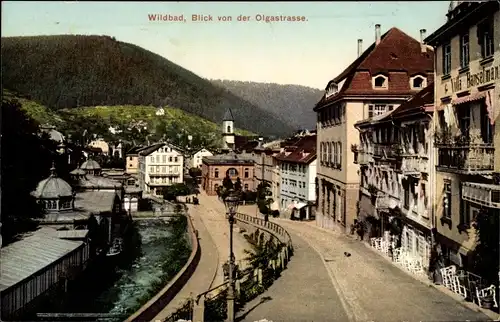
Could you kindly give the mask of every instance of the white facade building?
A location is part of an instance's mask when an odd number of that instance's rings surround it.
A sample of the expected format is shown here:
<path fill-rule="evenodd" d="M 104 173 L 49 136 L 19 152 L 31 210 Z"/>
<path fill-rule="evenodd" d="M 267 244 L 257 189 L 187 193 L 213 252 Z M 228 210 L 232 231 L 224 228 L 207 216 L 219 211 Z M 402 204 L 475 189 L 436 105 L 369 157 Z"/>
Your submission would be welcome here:
<path fill-rule="evenodd" d="M 292 217 L 308 220 L 315 216 L 316 195 L 316 172 L 317 168 L 316 153 L 316 135 L 304 137 L 300 140 L 292 147 L 285 148 L 276 158 L 280 163 L 281 174 L 280 175 L 281 180 L 280 189 L 280 208 L 281 212 L 286 214 L 291 212 Z"/>
<path fill-rule="evenodd" d="M 231 109 L 228 108 L 225 113 L 224 116 L 222 124 L 222 130 L 223 140 L 222 145 L 223 149 L 233 149 L 234 147 L 235 142 L 234 121 L 234 117 L 233 117 Z"/>
<path fill-rule="evenodd" d="M 170 185 L 177 183 L 183 183 L 183 169 L 184 159 L 182 151 L 178 148 L 168 143 L 156 143 L 144 149 L 139 152 L 139 187 L 145 194 L 149 194 L 161 196 L 163 195 L 163 189 Z"/>
<path fill-rule="evenodd" d="M 192 168 L 201 168 L 202 162 L 203 157 L 212 156 L 213 156 L 213 153 L 208 150 L 204 148 L 202 148 L 192 155 L 192 156 L 189 163 L 189 167 Z"/>

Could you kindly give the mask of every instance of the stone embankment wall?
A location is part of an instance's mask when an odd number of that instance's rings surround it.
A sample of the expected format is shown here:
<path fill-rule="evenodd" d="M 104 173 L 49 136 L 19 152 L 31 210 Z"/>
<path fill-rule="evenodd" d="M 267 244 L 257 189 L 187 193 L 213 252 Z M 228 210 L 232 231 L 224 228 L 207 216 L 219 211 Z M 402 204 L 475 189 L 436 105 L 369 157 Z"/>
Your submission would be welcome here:
<path fill-rule="evenodd" d="M 136 312 L 125 321 L 128 322 L 151 321 L 156 317 L 163 308 L 167 306 L 187 282 L 197 268 L 201 255 L 201 251 L 196 231 L 191 218 L 188 213 L 186 214 L 188 221 L 188 229 L 187 233 L 189 237 L 192 250 L 187 262 L 181 270 L 176 275 L 165 287 L 146 303 Z"/>

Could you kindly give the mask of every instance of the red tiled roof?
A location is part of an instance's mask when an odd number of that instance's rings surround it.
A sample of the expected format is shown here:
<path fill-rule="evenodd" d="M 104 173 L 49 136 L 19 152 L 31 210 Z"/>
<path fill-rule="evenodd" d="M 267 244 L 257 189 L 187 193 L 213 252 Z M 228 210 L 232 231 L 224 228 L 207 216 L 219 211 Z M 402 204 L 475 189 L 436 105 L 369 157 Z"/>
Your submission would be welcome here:
<path fill-rule="evenodd" d="M 346 96 L 354 96 L 358 95 L 363 96 L 401 96 L 412 95 L 417 93 L 411 89 L 409 83 L 409 77 L 418 74 L 431 77 L 433 69 L 433 54 L 432 49 L 427 47 L 427 52 L 422 53 L 420 42 L 403 32 L 397 28 L 393 27 L 383 35 L 378 45 L 373 44 L 365 50 L 361 56 L 359 57 L 338 76 L 332 80 L 336 83 L 346 80 L 339 92 L 327 99 L 323 96 L 321 100 L 316 104 L 315 111 L 327 103 L 336 101 Z M 376 90 L 372 88 L 371 81 L 372 76 L 380 73 L 389 75 L 389 89 L 385 90 Z"/>
<path fill-rule="evenodd" d="M 311 135 L 309 136 L 302 137 L 297 141 L 295 142 L 293 146 L 289 146 L 289 152 L 284 152 L 276 155 L 276 159 L 282 161 L 296 163 L 300 163 L 307 164 L 313 161 L 316 157 L 316 135 Z M 285 149 L 288 150 L 286 146 Z"/>

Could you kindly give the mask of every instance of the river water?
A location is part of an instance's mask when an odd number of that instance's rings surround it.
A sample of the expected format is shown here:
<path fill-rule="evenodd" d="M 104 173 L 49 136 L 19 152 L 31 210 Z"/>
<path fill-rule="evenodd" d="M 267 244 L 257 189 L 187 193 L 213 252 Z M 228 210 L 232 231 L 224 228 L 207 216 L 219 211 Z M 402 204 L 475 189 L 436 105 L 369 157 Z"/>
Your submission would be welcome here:
<path fill-rule="evenodd" d="M 64 302 L 59 301 L 44 308 L 43 312 L 92 313 L 102 313 L 114 316 L 102 320 L 111 321 L 122 321 L 136 311 L 164 286 L 177 272 L 185 263 L 189 256 L 190 248 L 186 238 L 181 238 L 177 229 L 159 219 L 145 219 L 135 221 L 125 244 L 125 250 L 115 262 L 100 263 L 89 269 L 85 277 L 80 278 L 79 282 L 74 284 L 71 292 L 65 296 Z"/>

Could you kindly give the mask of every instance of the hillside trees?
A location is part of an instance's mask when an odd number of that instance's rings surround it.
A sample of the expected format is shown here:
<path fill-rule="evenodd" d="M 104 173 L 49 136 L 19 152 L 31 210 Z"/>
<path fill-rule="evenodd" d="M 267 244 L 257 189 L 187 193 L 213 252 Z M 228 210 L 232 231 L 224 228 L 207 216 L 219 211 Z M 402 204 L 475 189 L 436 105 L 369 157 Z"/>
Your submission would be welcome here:
<path fill-rule="evenodd" d="M 134 45 L 116 41 L 108 37 L 73 35 L 59 36 L 9 37 L 2 37 L 2 82 L 7 88 L 28 96 L 53 110 L 90 106 L 141 105 L 163 106 L 167 104 L 215 122 L 219 124 L 227 107 L 231 107 L 239 127 L 264 135 L 287 135 L 295 129 L 271 113 L 250 103 L 160 56 Z"/>
<path fill-rule="evenodd" d="M 48 139 L 46 135 L 40 136 L 38 124 L 28 117 L 22 110 L 18 101 L 2 99 L 2 139 L 1 146 L 2 160 L 1 167 L 2 173 L 1 177 L 2 191 L 2 236 L 4 244 L 14 241 L 17 235 L 36 227 L 35 219 L 42 216 L 43 212 L 30 193 L 35 190 L 39 181 L 48 177 L 52 161 L 56 162 L 56 169 L 62 172 L 60 164 L 66 163 L 54 152 L 57 148 L 54 142 Z"/>

